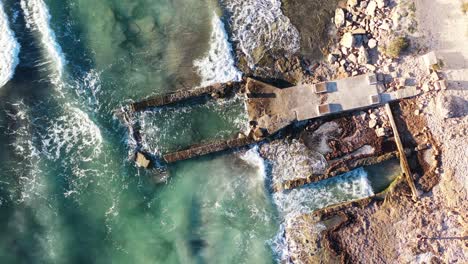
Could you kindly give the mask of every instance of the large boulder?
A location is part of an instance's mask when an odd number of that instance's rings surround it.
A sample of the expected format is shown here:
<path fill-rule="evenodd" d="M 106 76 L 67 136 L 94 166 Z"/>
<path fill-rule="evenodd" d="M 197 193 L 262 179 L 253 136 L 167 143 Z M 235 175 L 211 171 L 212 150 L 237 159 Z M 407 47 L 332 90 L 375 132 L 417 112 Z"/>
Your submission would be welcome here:
<path fill-rule="evenodd" d="M 338 28 L 342 27 L 345 23 L 345 14 L 343 9 L 339 8 L 337 8 L 335 12 L 334 22 L 337 28 Z"/>
<path fill-rule="evenodd" d="M 369 48 L 372 49 L 376 47 L 377 46 L 377 42 L 376 40 L 372 38 L 373 39 L 369 39 L 368 43 L 367 43 Z"/>
<path fill-rule="evenodd" d="M 347 3 L 348 6 L 350 7 L 354 7 L 358 5 L 359 0 L 348 0 Z"/>
<path fill-rule="evenodd" d="M 343 35 L 341 40 L 340 43 L 343 46 L 347 48 L 352 48 L 355 44 L 355 39 L 352 33 L 350 32 L 348 32 Z"/>
<path fill-rule="evenodd" d="M 372 17 L 376 16 L 375 15 L 375 12 L 377 7 L 377 3 L 374 1 L 370 1 L 366 8 L 366 12 L 365 10 L 366 15 L 368 15 Z"/>

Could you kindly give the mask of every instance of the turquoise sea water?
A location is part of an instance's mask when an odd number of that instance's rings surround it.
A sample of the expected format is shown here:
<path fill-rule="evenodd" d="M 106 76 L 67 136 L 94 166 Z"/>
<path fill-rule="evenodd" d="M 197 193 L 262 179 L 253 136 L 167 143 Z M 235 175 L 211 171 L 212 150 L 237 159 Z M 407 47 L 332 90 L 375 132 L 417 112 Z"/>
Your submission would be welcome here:
<path fill-rule="evenodd" d="M 168 179 L 165 184 L 157 184 L 158 172 L 139 170 L 128 157 L 131 147 L 126 129 L 115 117 L 114 110 L 131 101 L 155 94 L 194 87 L 220 76 L 224 79 L 238 77 L 229 55 L 221 54 L 218 61 L 207 56 L 217 56 L 212 48 L 217 39 L 220 21 L 218 17 L 224 11 L 215 0 L 24 0 L 1 0 L 10 25 L 21 48 L 14 77 L 0 89 L 0 159 L 0 263 L 273 263 L 277 259 L 269 242 L 277 233 L 282 217 L 270 194 L 265 166 L 256 149 L 210 156 L 177 163 L 167 167 Z M 139 118 L 148 128 L 146 143 L 155 153 L 216 137 L 232 136 L 244 127 L 243 107 L 237 98 L 229 102 L 208 103 L 183 109 L 169 109 L 143 114 Z M 230 51 L 225 39 L 218 43 L 216 51 Z M 197 67 L 195 61 L 204 61 L 203 67 Z M 258 1 L 268 9 L 267 0 Z M 237 9 L 223 1 L 232 11 Z M 240 40 L 243 35 L 236 31 Z"/>

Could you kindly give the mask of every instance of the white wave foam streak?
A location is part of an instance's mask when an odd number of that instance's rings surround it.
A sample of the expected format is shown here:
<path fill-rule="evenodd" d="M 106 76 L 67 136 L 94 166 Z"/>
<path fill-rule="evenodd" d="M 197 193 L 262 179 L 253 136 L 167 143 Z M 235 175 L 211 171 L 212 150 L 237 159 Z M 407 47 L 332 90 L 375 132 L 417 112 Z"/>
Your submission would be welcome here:
<path fill-rule="evenodd" d="M 282 49 L 289 53 L 293 53 L 298 51 L 300 47 L 300 38 L 298 30 L 292 25 L 289 19 L 282 13 L 280 0 L 222 0 L 226 8 L 231 15 L 230 23 L 234 41 L 237 41 L 239 46 L 243 53 L 247 56 L 249 67 L 253 68 L 258 61 L 262 58 L 266 51 L 273 48 L 278 49 Z"/>
<path fill-rule="evenodd" d="M 327 161 L 320 153 L 309 150 L 305 145 L 297 140 L 293 140 L 290 144 L 285 141 L 274 141 L 269 144 L 262 145 L 262 152 L 272 165 L 272 184 L 277 186 L 282 184 L 284 181 L 296 179 L 305 178 L 313 174 L 320 174 L 324 173 L 327 166 Z"/>
<path fill-rule="evenodd" d="M 315 210 L 323 208 L 334 204 L 366 197 L 373 195 L 373 190 L 367 177 L 367 173 L 362 167 L 333 178 L 288 191 L 278 192 L 274 194 L 274 200 L 279 210 L 286 218 L 292 216 L 300 214 L 309 213 Z"/>
<path fill-rule="evenodd" d="M 83 161 L 90 161 L 101 153 L 102 141 L 102 136 L 100 130 L 84 111 L 74 107 L 68 107 L 69 112 L 59 117 L 51 123 L 51 124 L 46 130 L 42 138 L 42 153 L 46 155 L 46 157 L 52 160 L 56 160 L 60 159 L 62 155 L 68 155 L 72 153 Z"/>
<path fill-rule="evenodd" d="M 208 86 L 217 83 L 222 83 L 230 81 L 239 81 L 243 75 L 235 66 L 234 56 L 233 58 L 231 44 L 229 43 L 227 34 L 225 30 L 224 24 L 215 12 L 212 19 L 212 31 L 210 39 L 210 48 L 208 54 L 204 58 L 194 61 L 194 66 L 198 67 L 198 72 L 202 79 L 201 86 Z"/>
<path fill-rule="evenodd" d="M 99 71 L 92 69 L 74 80 L 74 91 L 82 100 L 86 102 L 83 106 L 88 108 L 86 109 L 95 113 L 97 113 L 103 107 L 105 107 L 103 102 L 99 100 L 102 95 L 101 84 L 101 74 Z"/>
<path fill-rule="evenodd" d="M 264 159 L 260 156 L 258 148 L 258 146 L 256 146 L 251 149 L 250 149 L 239 157 L 252 167 L 256 169 L 256 170 L 262 178 L 262 180 L 265 179 L 266 175 L 266 168 Z"/>
<path fill-rule="evenodd" d="M 33 129 L 34 125 L 31 116 L 31 109 L 22 102 L 19 102 L 11 105 L 13 110 L 7 112 L 8 117 L 15 125 L 6 129 L 6 133 L 15 139 L 12 143 L 14 155 L 21 159 L 20 163 L 12 169 L 19 182 L 18 196 L 12 198 L 12 200 L 19 203 L 32 201 L 42 196 L 43 190 L 45 184 L 41 183 L 40 176 L 42 172 L 39 165 L 40 160 L 39 156 L 39 152 L 35 146 L 34 141 Z"/>
<path fill-rule="evenodd" d="M 0 87 L 4 86 L 14 75 L 15 69 L 19 62 L 19 58 L 18 55 L 20 50 L 20 46 L 17 41 L 13 32 L 9 26 L 8 18 L 4 10 L 2 2 L 0 0 Z"/>
<path fill-rule="evenodd" d="M 57 43 L 55 34 L 50 25 L 50 21 L 51 17 L 47 7 L 43 0 L 21 0 L 21 4 L 24 14 L 27 28 L 37 32 L 43 46 L 47 62 L 49 64 L 55 75 L 52 81 L 57 85 L 61 84 L 61 79 L 66 61 L 59 44 Z"/>
<path fill-rule="evenodd" d="M 41 155 L 45 156 L 48 160 L 52 161 L 56 164 L 60 164 L 65 170 L 61 171 L 60 177 L 64 177 L 68 180 L 69 186 L 67 190 L 64 190 L 64 195 L 69 196 L 73 194 L 78 194 L 93 182 L 92 178 L 102 175 L 102 167 L 96 165 L 95 161 L 101 157 L 103 140 L 100 130 L 94 122 L 89 117 L 86 113 L 79 109 L 74 107 L 68 106 L 63 114 L 57 118 L 53 119 L 41 133 Z"/>

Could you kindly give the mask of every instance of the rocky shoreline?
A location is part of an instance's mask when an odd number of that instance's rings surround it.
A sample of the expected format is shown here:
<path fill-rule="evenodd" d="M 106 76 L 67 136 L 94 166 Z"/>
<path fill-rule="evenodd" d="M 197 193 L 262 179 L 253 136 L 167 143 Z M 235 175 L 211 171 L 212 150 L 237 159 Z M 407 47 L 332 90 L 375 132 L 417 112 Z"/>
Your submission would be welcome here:
<path fill-rule="evenodd" d="M 418 24 L 418 13 L 427 12 L 419 9 L 421 4 L 411 0 L 350 0 L 339 2 L 327 28 L 330 41 L 320 49 L 325 60 L 312 60 L 300 54 L 292 55 L 273 52 L 265 56 L 260 67 L 253 70 L 241 67 L 246 74 L 261 77 L 276 84 L 314 83 L 372 72 L 376 72 L 383 82 L 385 91 L 394 91 L 406 86 L 416 86 L 423 94 L 417 98 L 407 100 L 397 103 L 394 115 L 405 147 L 414 180 L 421 197 L 416 203 L 411 198 L 411 191 L 401 177 L 383 192 L 368 198 L 342 204 L 286 220 L 283 236 L 289 256 L 286 263 L 463 263 L 467 261 L 466 231 L 468 226 L 466 215 L 467 188 L 465 175 L 468 155 L 463 147 L 467 129 L 466 84 L 451 81 L 442 61 L 430 53 L 425 55 L 432 47 L 427 45 Z M 332 177 L 362 165 L 374 164 L 396 156 L 392 133 L 385 113 L 380 107 L 369 111 L 304 124 L 281 131 L 285 139 L 276 138 L 260 147 L 260 154 L 273 165 L 272 188 L 276 192 L 286 190 Z M 291 7 L 289 1 L 283 1 L 285 12 L 288 16 L 294 15 L 290 11 L 301 5 L 300 0 Z M 294 162 L 295 168 L 286 173 L 274 168 L 289 166 L 288 162 Z M 307 31 L 297 27 L 302 35 Z M 297 19 L 290 20 L 297 25 Z"/>

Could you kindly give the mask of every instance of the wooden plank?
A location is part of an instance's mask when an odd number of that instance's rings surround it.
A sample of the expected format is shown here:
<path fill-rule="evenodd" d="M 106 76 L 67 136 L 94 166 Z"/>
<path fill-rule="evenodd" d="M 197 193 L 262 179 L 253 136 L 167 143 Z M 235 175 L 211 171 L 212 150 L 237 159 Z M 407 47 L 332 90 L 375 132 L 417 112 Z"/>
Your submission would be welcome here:
<path fill-rule="evenodd" d="M 417 201 L 418 197 L 418 192 L 414 183 L 408 162 L 406 156 L 402 142 L 395 122 L 391 108 L 389 103 L 388 103 L 384 105 L 392 128 L 395 140 L 398 150 L 400 159 L 400 163 L 408 184 L 412 192 L 412 197 L 414 201 Z"/>

